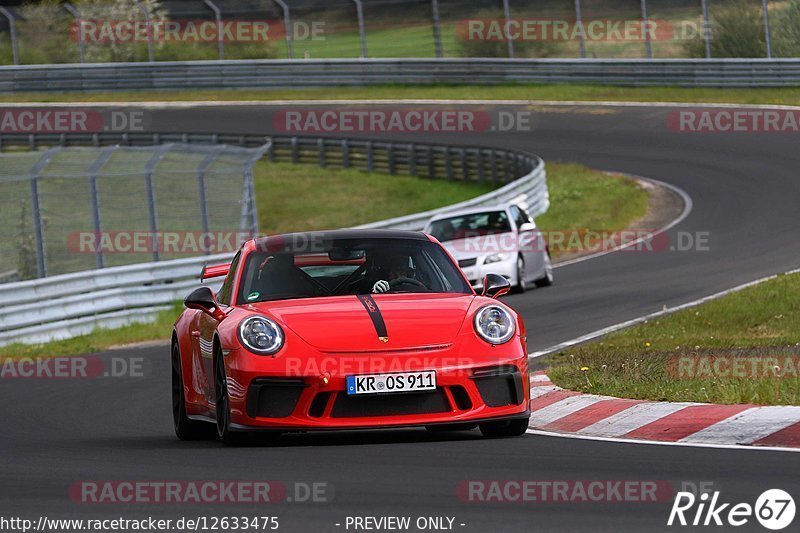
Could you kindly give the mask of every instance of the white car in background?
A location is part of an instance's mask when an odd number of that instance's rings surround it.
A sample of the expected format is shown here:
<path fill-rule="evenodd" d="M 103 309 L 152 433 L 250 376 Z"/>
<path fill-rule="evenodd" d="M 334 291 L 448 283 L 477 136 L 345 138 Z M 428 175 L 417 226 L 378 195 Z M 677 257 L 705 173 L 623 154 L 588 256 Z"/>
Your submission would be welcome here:
<path fill-rule="evenodd" d="M 488 207 L 479 207 L 438 215 L 429 221 L 424 231 L 438 239 L 454 257 L 474 288 L 481 289 L 483 277 L 489 273 L 501 274 L 510 281 L 514 292 L 524 292 L 532 283 L 538 287 L 550 286 L 553 282 L 553 272 L 549 250 L 546 242 L 532 218 L 518 205 L 511 203 Z"/>

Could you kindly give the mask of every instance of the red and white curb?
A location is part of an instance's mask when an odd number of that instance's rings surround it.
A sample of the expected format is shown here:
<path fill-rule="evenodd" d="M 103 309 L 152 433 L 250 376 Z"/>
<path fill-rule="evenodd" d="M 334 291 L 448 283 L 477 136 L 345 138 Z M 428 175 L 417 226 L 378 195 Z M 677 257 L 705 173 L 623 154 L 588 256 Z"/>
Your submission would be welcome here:
<path fill-rule="evenodd" d="M 617 440 L 646 441 L 692 445 L 747 446 L 794 449 L 800 450 L 800 406 L 723 405 L 682 402 L 658 402 L 626 399 L 586 394 L 562 389 L 554 385 L 543 371 L 531 374 L 531 410 L 530 429 L 543 432 L 558 433 L 581 437 Z"/>

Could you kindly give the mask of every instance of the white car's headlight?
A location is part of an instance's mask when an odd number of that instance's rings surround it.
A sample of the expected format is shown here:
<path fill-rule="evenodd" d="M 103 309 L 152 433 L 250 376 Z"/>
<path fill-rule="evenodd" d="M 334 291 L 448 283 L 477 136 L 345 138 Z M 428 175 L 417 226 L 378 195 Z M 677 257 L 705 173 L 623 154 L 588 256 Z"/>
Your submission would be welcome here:
<path fill-rule="evenodd" d="M 513 317 L 509 311 L 498 305 L 488 305 L 478 310 L 474 319 L 474 327 L 477 334 L 484 340 L 492 344 L 501 344 L 506 342 L 512 338 L 515 332 L 515 322 Z"/>
<path fill-rule="evenodd" d="M 508 256 L 504 253 L 498 253 L 487 256 L 484 261 L 484 264 L 489 264 L 504 261 L 507 257 Z"/>
<path fill-rule="evenodd" d="M 257 315 L 246 317 L 239 326 L 239 338 L 243 345 L 251 352 L 261 355 L 271 355 L 280 350 L 284 342 L 284 333 L 278 324 L 269 318 Z"/>

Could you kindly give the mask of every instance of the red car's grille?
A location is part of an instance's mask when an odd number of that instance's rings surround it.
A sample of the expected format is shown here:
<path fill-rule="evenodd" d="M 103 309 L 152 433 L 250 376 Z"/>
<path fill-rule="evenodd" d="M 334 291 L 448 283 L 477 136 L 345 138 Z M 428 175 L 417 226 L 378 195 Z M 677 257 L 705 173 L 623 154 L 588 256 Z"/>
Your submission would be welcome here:
<path fill-rule="evenodd" d="M 439 388 L 434 391 L 409 394 L 396 394 L 357 396 L 350 396 L 344 393 L 338 393 L 331 413 L 331 418 L 342 418 L 425 414 L 446 412 L 450 410 L 450 406 L 443 388 Z"/>

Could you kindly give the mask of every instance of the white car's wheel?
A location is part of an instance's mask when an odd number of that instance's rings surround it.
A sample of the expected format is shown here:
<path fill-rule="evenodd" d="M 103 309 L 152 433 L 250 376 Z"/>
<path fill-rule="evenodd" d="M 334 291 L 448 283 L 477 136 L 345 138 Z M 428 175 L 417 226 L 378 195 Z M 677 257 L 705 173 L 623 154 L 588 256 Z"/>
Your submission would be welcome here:
<path fill-rule="evenodd" d="M 554 281 L 553 270 L 552 264 L 549 253 L 545 253 L 544 260 L 545 273 L 543 277 L 539 279 L 534 282 L 537 287 L 544 287 L 552 285 Z"/>
<path fill-rule="evenodd" d="M 516 264 L 516 283 L 512 289 L 514 293 L 524 293 L 527 289 L 527 284 L 525 280 L 525 265 L 522 256 L 518 256 Z"/>

